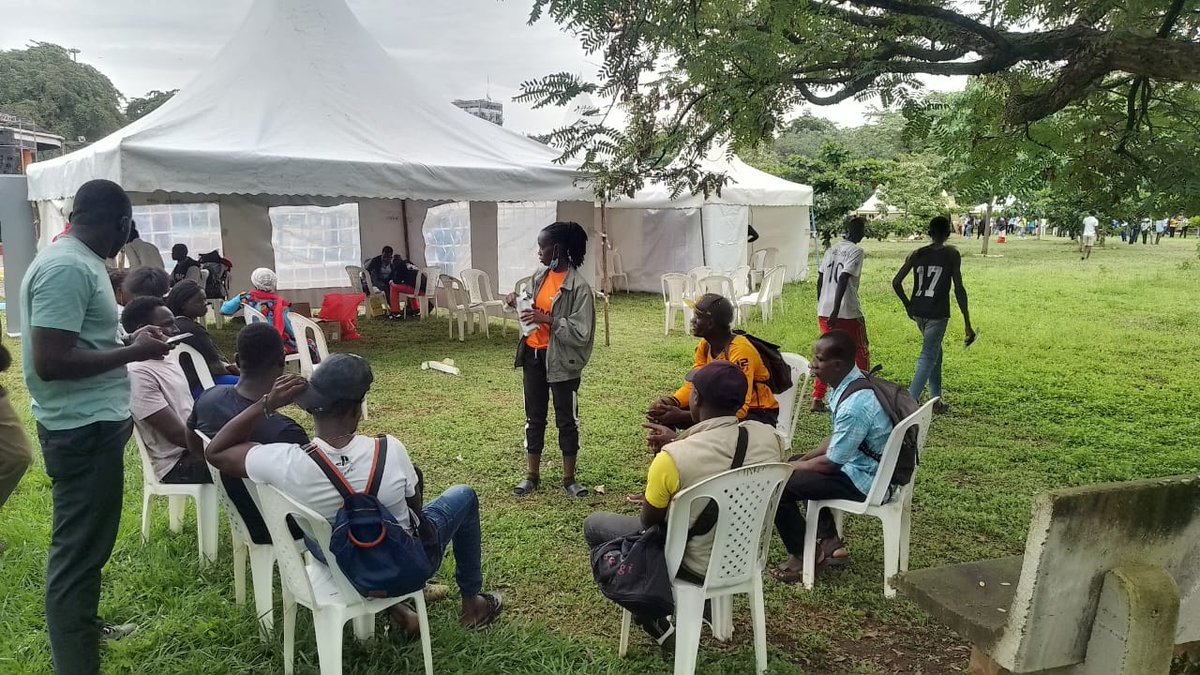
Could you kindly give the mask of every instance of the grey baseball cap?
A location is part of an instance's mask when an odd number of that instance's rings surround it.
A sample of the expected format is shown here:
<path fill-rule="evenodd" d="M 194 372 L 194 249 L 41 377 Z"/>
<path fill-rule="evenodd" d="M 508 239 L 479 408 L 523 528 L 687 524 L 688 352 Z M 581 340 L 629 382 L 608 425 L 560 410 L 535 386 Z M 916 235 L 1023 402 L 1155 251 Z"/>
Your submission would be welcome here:
<path fill-rule="evenodd" d="M 346 353 L 334 353 L 318 364 L 308 382 L 308 386 L 295 402 L 297 406 L 311 413 L 329 408 L 333 404 L 339 401 L 360 401 L 364 399 L 373 381 L 373 373 L 367 360 L 360 356 Z"/>

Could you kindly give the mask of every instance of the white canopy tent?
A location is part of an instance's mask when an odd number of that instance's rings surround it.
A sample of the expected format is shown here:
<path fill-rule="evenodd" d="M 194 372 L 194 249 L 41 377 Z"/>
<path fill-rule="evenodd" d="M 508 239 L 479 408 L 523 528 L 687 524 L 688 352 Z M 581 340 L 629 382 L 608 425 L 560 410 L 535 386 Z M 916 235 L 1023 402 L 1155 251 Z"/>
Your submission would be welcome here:
<path fill-rule="evenodd" d="M 877 192 L 873 192 L 867 200 L 854 211 L 854 215 L 877 216 L 883 214 L 886 207 L 886 216 L 899 215 L 903 215 L 904 211 L 899 208 L 892 205 L 884 205 L 881 201 Z"/>
<path fill-rule="evenodd" d="M 774 248 L 780 251 L 775 262 L 787 267 L 787 281 L 807 278 L 810 241 L 810 212 L 813 196 L 812 187 L 784 180 L 748 165 L 722 148 L 715 150 L 701 162 L 701 170 L 726 174 L 730 178 L 719 195 L 683 194 L 672 200 L 670 186 L 653 184 L 640 191 L 631 199 L 618 199 L 608 204 L 607 225 L 610 242 L 621 254 L 631 290 L 660 292 L 662 273 L 686 271 L 695 266 L 706 265 L 720 272 L 728 272 L 748 262 L 752 249 Z M 753 244 L 747 244 L 747 233 L 752 225 L 760 238 Z"/>
<path fill-rule="evenodd" d="M 62 231 L 74 191 L 88 179 L 106 178 L 120 183 L 137 205 L 199 204 L 219 213 L 220 248 L 234 263 L 234 286 L 244 288 L 253 267 L 276 267 L 282 237 L 316 237 L 310 248 L 317 257 L 357 243 L 356 259 L 371 256 L 390 243 L 420 265 L 425 259 L 427 212 L 438 205 L 455 203 L 470 216 L 466 244 L 471 265 L 496 276 L 500 251 L 497 242 L 498 202 L 537 202 L 542 216 L 579 221 L 592 230 L 594 208 L 590 191 L 574 185 L 580 174 L 574 166 L 556 163 L 557 152 L 521 135 L 469 115 L 431 93 L 397 63 L 364 28 L 342 0 L 257 0 L 241 28 L 204 72 L 155 112 L 81 150 L 29 168 L 29 198 L 37 203 L 43 244 Z M 358 240 L 320 238 L 328 220 L 298 221 L 306 230 L 281 234 L 285 206 L 332 206 L 356 203 Z M 319 280 L 292 286 L 309 292 L 288 295 L 313 301 L 338 283 L 318 286 Z M 533 229 L 521 244 L 522 257 L 532 272 Z"/>

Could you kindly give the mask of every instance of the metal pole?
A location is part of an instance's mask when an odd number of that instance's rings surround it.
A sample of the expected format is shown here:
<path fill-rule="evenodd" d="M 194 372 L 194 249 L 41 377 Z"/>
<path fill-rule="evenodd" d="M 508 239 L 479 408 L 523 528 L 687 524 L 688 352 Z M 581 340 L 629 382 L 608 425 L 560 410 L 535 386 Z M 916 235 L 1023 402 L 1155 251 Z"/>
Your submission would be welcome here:
<path fill-rule="evenodd" d="M 609 298 L 612 292 L 612 285 L 608 265 L 608 257 L 609 243 L 607 231 L 607 211 L 606 202 L 601 202 L 600 213 L 601 256 L 602 268 L 602 282 L 604 306 L 603 311 L 605 342 L 605 346 L 610 346 L 609 305 Z"/>

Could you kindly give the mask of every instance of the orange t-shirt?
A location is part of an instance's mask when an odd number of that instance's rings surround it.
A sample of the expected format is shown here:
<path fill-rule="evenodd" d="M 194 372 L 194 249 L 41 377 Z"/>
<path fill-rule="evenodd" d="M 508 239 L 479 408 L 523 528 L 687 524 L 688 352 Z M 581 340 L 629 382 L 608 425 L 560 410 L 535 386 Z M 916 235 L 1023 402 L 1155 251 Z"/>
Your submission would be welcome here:
<path fill-rule="evenodd" d="M 544 280 L 534 299 L 534 307 L 548 314 L 551 312 L 553 301 L 565 280 L 566 272 L 549 271 Z M 550 324 L 537 324 L 537 329 L 526 338 L 526 343 L 530 348 L 539 349 L 547 349 L 550 342 Z"/>

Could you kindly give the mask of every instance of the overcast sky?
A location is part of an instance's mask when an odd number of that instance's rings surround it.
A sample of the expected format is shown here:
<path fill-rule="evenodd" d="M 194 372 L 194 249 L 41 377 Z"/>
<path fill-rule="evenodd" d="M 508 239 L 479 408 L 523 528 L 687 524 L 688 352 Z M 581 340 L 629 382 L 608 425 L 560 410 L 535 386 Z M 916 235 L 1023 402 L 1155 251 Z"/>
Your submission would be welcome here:
<path fill-rule="evenodd" d="M 521 81 L 562 70 L 593 76 L 600 59 L 585 54 L 576 40 L 545 19 L 532 26 L 526 25 L 531 3 L 527 0 L 349 0 L 349 5 L 368 30 L 413 73 L 449 99 L 488 96 L 505 104 L 506 127 L 531 134 L 550 130 L 565 121 L 563 109 L 537 110 L 511 101 Z M 126 97 L 138 97 L 149 91 L 181 88 L 212 59 L 238 27 L 254 0 L 0 0 L 0 49 L 22 48 L 31 40 L 51 42 L 80 50 L 78 58 L 105 73 Z M 853 102 L 816 109 L 812 111 L 844 125 L 860 125 L 865 106 Z M 938 89 L 962 88 L 959 82 L 944 79 L 929 84 Z"/>

